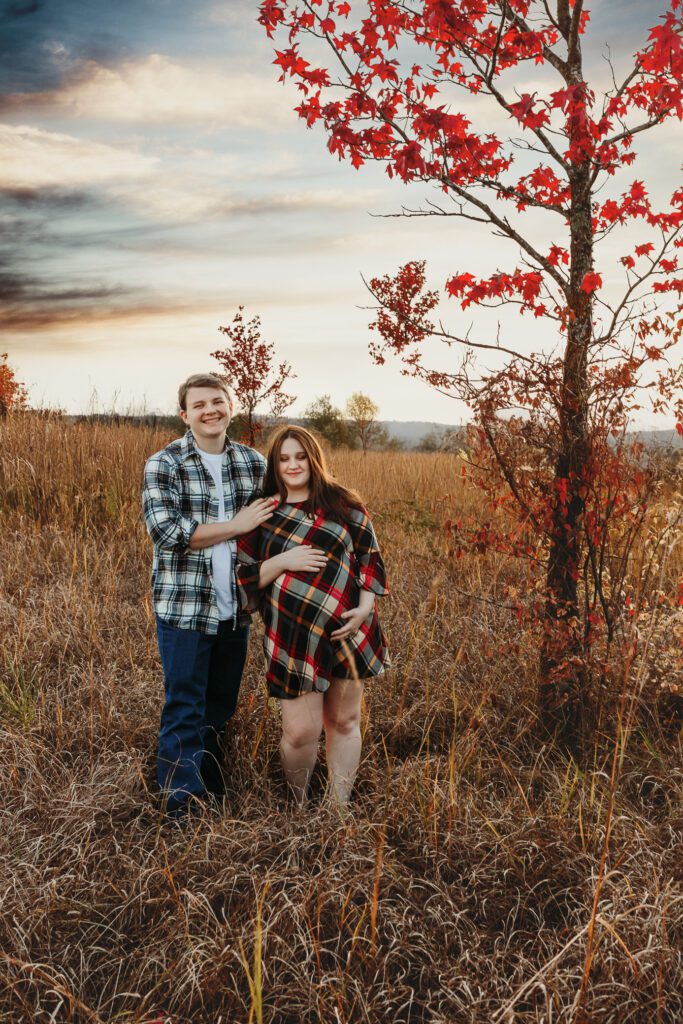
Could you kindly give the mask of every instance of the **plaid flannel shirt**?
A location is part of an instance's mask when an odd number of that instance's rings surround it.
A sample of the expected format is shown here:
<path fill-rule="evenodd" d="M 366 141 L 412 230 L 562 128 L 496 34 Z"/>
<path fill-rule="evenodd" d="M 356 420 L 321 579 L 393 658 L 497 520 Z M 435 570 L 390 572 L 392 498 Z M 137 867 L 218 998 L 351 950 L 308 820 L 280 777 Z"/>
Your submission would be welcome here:
<path fill-rule="evenodd" d="M 190 430 L 183 436 L 150 457 L 145 466 L 142 500 L 145 523 L 154 544 L 152 586 L 155 611 L 160 618 L 176 627 L 214 634 L 218 631 L 219 616 L 212 574 L 212 546 L 192 551 L 189 546 L 191 536 L 198 525 L 218 521 L 219 503 L 214 482 L 203 463 Z M 230 519 L 241 509 L 260 496 L 265 470 L 265 458 L 251 448 L 226 440 L 222 474 L 226 518 Z M 239 607 L 234 572 L 232 578 L 233 603 L 237 613 Z M 234 565 L 236 565 L 236 539 L 229 539 Z"/>

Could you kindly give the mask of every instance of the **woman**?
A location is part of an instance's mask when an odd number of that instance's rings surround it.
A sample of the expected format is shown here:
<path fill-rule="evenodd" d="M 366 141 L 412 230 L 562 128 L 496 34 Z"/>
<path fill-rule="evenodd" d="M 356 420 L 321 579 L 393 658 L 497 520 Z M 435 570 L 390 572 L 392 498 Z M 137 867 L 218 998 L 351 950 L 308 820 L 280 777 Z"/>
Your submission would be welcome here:
<path fill-rule="evenodd" d="M 374 607 L 375 596 L 386 595 L 385 574 L 373 527 L 358 495 L 334 481 L 326 467 L 323 452 L 312 434 L 300 426 L 285 426 L 276 431 L 270 443 L 264 488 L 265 497 L 279 495 L 281 503 L 263 526 L 239 539 L 237 575 L 239 597 L 246 611 L 260 611 L 265 625 L 264 645 L 269 693 L 280 700 L 283 731 L 280 749 L 284 772 L 299 804 L 303 804 L 316 759 L 320 734 L 325 732 L 330 789 L 335 801 L 348 803 L 361 753 L 360 718 L 364 679 L 381 674 L 389 664 L 385 641 Z"/>

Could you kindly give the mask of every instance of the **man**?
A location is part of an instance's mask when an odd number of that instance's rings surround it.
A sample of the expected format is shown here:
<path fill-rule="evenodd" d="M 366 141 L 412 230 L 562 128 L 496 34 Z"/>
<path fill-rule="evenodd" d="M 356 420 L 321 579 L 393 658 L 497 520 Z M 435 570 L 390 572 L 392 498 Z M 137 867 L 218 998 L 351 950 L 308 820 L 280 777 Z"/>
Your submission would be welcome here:
<path fill-rule="evenodd" d="M 247 650 L 249 617 L 240 615 L 233 569 L 237 537 L 254 529 L 268 519 L 277 501 L 259 498 L 266 464 L 262 455 L 250 448 L 227 440 L 226 433 L 232 413 L 231 397 L 223 380 L 211 374 L 190 376 L 179 388 L 180 417 L 189 428 L 184 437 L 174 441 L 148 459 L 144 473 L 143 510 L 147 529 L 154 543 L 152 581 L 158 640 L 164 676 L 165 701 L 161 717 L 158 753 L 158 780 L 169 816 L 183 815 L 192 799 L 225 792 L 219 736 L 235 709 Z"/>

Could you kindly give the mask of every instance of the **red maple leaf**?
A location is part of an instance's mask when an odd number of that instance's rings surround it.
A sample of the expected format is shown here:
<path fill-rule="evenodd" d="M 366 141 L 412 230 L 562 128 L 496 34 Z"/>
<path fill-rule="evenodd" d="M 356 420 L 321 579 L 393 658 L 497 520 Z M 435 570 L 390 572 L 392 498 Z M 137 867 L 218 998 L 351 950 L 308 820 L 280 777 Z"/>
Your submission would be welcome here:
<path fill-rule="evenodd" d="M 458 297 L 462 295 L 467 287 L 475 281 L 475 277 L 470 273 L 466 272 L 449 279 L 446 283 L 446 289 L 449 295 L 453 297 Z"/>
<path fill-rule="evenodd" d="M 534 109 L 535 105 L 535 95 L 523 94 L 517 103 L 509 105 L 510 113 L 523 125 L 532 129 L 539 128 L 546 124 L 550 121 L 548 110 L 544 107 L 538 110 Z"/>
<path fill-rule="evenodd" d="M 596 272 L 587 272 L 584 276 L 581 286 L 581 291 L 591 294 L 596 290 L 602 286 L 602 279 L 600 274 Z"/>

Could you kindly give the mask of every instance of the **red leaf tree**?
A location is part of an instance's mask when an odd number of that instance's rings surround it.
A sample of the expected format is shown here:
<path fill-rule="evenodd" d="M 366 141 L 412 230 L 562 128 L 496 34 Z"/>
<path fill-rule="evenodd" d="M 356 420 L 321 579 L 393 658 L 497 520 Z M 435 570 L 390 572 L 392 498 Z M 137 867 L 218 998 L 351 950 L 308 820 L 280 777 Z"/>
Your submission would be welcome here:
<path fill-rule="evenodd" d="M 512 247 L 512 262 L 482 277 L 454 267 L 443 296 L 463 308 L 507 305 L 548 324 L 547 352 L 533 353 L 499 335 L 479 337 L 447 328 L 432 315 L 442 297 L 427 287 L 425 263 L 414 262 L 369 284 L 378 304 L 372 355 L 381 364 L 390 353 L 402 360 L 403 370 L 470 404 L 478 458 L 491 499 L 492 520 L 469 535 L 479 551 L 492 544 L 529 559 L 530 579 L 539 574 L 540 705 L 544 722 L 570 739 L 578 734 L 595 680 L 589 651 L 602 639 L 599 682 L 605 680 L 607 654 L 624 621 L 628 559 L 655 485 L 641 452 L 627 440 L 627 425 L 649 391 L 655 411 L 669 410 L 680 426 L 682 373 L 674 354 L 681 332 L 683 187 L 660 209 L 641 180 L 629 177 L 637 140 L 669 119 L 683 117 L 683 31 L 680 0 L 672 0 L 621 78 L 600 93 L 587 78 L 581 45 L 590 19 L 582 0 L 375 0 L 338 3 L 327 0 L 263 0 L 259 19 L 269 35 L 284 39 L 274 62 L 300 89 L 299 117 L 326 130 L 329 151 L 359 168 L 369 160 L 384 163 L 388 176 L 433 185 L 441 198 L 403 215 L 463 218 L 481 224 Z M 619 265 L 596 268 L 597 246 L 616 232 L 625 238 Z M 448 345 L 449 368 L 437 371 L 427 364 L 430 337 Z M 512 527 L 496 532 L 494 511 L 505 505 Z M 492 132 L 491 108 L 510 125 L 509 135 Z M 536 91 L 520 91 L 526 67 Z M 621 277 L 617 298 L 603 284 Z M 460 346 L 463 358 L 453 365 L 453 352 Z"/>
<path fill-rule="evenodd" d="M 8 354 L 0 354 L 0 417 L 4 417 L 14 408 L 20 408 L 26 405 L 28 395 L 25 386 L 16 379 L 14 371 L 7 362 Z"/>
<path fill-rule="evenodd" d="M 261 339 L 261 320 L 257 315 L 246 323 L 243 315 L 244 307 L 240 306 L 229 327 L 219 327 L 219 331 L 230 340 L 226 348 L 210 353 L 222 366 L 226 379 L 240 404 L 246 420 L 245 442 L 252 446 L 263 427 L 256 414 L 258 407 L 267 404 L 271 415 L 277 419 L 295 401 L 295 397 L 286 393 L 283 388 L 287 380 L 295 378 L 290 365 L 285 360 L 276 366 L 274 344 Z"/>

